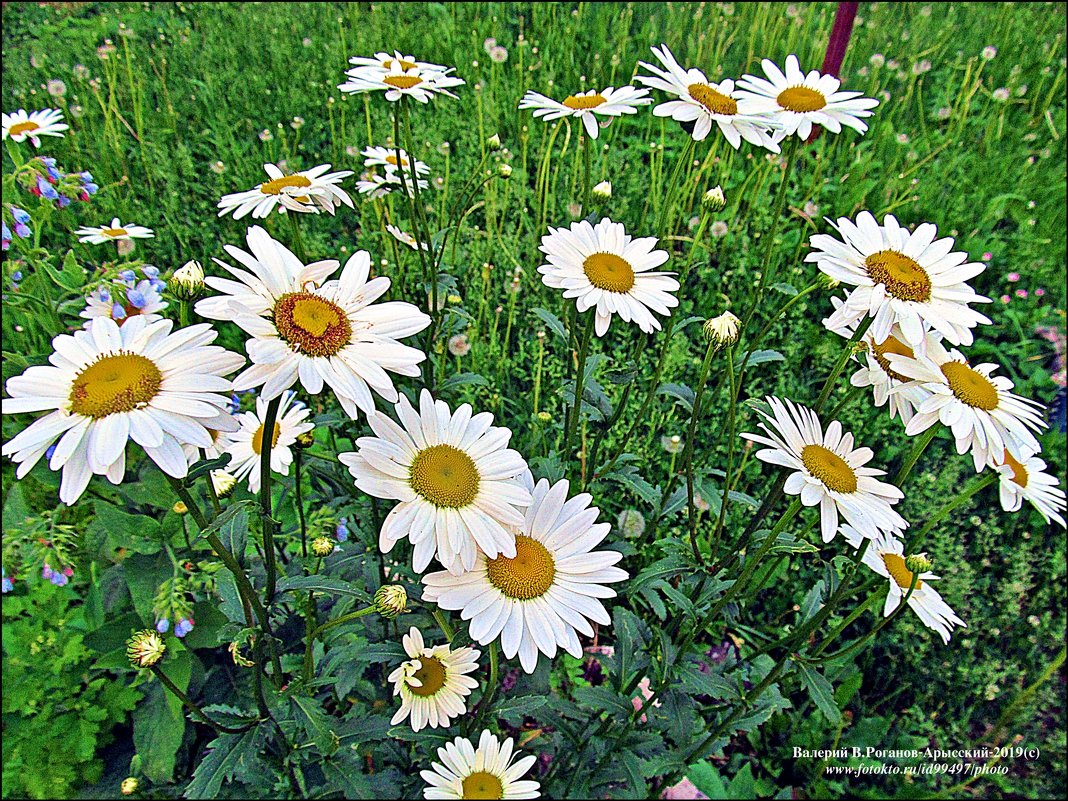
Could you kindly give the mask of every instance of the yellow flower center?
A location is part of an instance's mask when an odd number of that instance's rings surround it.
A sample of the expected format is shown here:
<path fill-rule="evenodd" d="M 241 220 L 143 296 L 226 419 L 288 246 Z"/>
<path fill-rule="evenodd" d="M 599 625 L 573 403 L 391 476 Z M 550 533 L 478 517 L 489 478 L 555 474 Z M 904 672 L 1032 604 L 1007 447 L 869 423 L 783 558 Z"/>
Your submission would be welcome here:
<path fill-rule="evenodd" d="M 688 86 L 687 90 L 691 98 L 700 104 L 713 114 L 731 116 L 737 114 L 738 106 L 735 100 L 705 84 L 695 83 Z"/>
<path fill-rule="evenodd" d="M 123 236 L 128 236 L 128 231 L 123 228 L 102 228 L 101 233 L 106 236 L 115 238 Z"/>
<path fill-rule="evenodd" d="M 422 449 L 415 457 L 410 468 L 409 484 L 413 490 L 435 506 L 455 509 L 469 506 L 477 496 L 481 477 L 472 458 L 465 452 L 451 445 L 441 444 Z"/>
<path fill-rule="evenodd" d="M 149 403 L 161 390 L 162 374 L 154 362 L 139 354 L 121 353 L 103 357 L 80 372 L 74 380 L 69 397 L 72 412 L 97 419 L 119 412 L 127 412 Z"/>
<path fill-rule="evenodd" d="M 386 156 L 385 161 L 389 164 L 395 167 L 398 166 L 398 160 L 396 155 L 392 153 Z M 409 165 L 405 158 L 402 163 L 405 167 Z"/>
<path fill-rule="evenodd" d="M 898 585 L 902 589 L 907 590 L 911 585 L 913 574 L 907 567 L 904 557 L 895 553 L 881 553 L 880 555 L 890 576 Z M 921 589 L 923 585 L 923 581 L 917 578 L 916 583 L 915 590 Z"/>
<path fill-rule="evenodd" d="M 255 454 L 261 454 L 263 445 L 264 425 L 261 423 L 252 438 L 252 448 Z M 281 431 L 280 425 L 276 422 L 274 425 L 274 431 L 271 443 L 272 450 L 277 446 Z"/>
<path fill-rule="evenodd" d="M 832 451 L 820 445 L 811 444 L 805 446 L 802 450 L 802 461 L 809 473 L 822 482 L 830 490 L 841 493 L 852 493 L 857 491 L 858 481 L 856 474 L 850 466 L 839 456 Z"/>
<path fill-rule="evenodd" d="M 801 113 L 821 110 L 828 104 L 823 94 L 816 90 L 803 86 L 789 87 L 777 96 L 777 103 L 785 110 Z"/>
<path fill-rule="evenodd" d="M 393 64 L 399 64 L 402 70 L 406 70 L 415 69 L 418 65 L 414 62 L 402 59 L 399 60 L 395 59 L 387 59 L 381 62 L 383 68 L 388 70 L 392 68 Z"/>
<path fill-rule="evenodd" d="M 500 778 L 493 774 L 485 771 L 480 771 L 471 774 L 462 780 L 462 799 L 502 799 L 504 790 Z"/>
<path fill-rule="evenodd" d="M 562 101 L 563 105 L 571 109 L 580 110 L 595 108 L 605 103 L 606 99 L 601 94 L 591 94 L 593 95 L 579 96 L 573 95 L 568 97 Z"/>
<path fill-rule="evenodd" d="M 1028 472 L 1022 463 L 1018 461 L 1005 449 L 1003 461 L 1005 465 L 1009 466 L 1013 474 L 1011 480 L 1022 488 L 1026 488 L 1028 481 Z"/>
<path fill-rule="evenodd" d="M 274 311 L 274 322 L 280 336 L 294 350 L 312 357 L 328 357 L 337 354 L 351 339 L 352 327 L 343 310 L 331 301 L 307 292 L 285 294 L 277 301 Z"/>
<path fill-rule="evenodd" d="M 280 195 L 285 188 L 304 188 L 312 185 L 312 181 L 303 175 L 297 174 L 286 176 L 268 181 L 260 185 L 260 193 L 267 195 Z"/>
<path fill-rule="evenodd" d="M 528 536 L 516 535 L 516 555 L 513 559 L 502 556 L 487 561 L 488 576 L 490 583 L 508 597 L 521 600 L 529 600 L 543 596 L 552 586 L 555 575 L 555 562 L 552 555 L 543 544 Z"/>
<path fill-rule="evenodd" d="M 444 686 L 446 679 L 446 670 L 442 662 L 437 657 L 423 657 L 419 658 L 420 667 L 413 676 L 422 683 L 419 687 L 409 685 L 409 690 L 414 694 L 420 697 L 427 697 L 435 695 Z"/>
<path fill-rule="evenodd" d="M 610 253 L 594 253 L 586 258 L 583 264 L 583 269 L 587 277 L 594 286 L 603 290 L 618 293 L 626 293 L 635 285 L 635 274 L 633 269 L 627 261 L 618 255 Z"/>
<path fill-rule="evenodd" d="M 877 284 L 884 284 L 889 295 L 902 300 L 924 302 L 930 299 L 932 285 L 929 275 L 916 261 L 901 253 L 891 250 L 885 250 L 870 255 L 866 258 L 865 267 L 870 278 Z"/>
<path fill-rule="evenodd" d="M 423 82 L 423 79 L 417 76 L 399 75 L 388 75 L 382 78 L 384 83 L 397 88 L 404 89 L 411 88 Z"/>
<path fill-rule="evenodd" d="M 40 128 L 41 126 L 36 122 L 27 120 L 16 124 L 10 127 L 9 132 L 10 136 L 15 136 L 31 132 Z"/>
<path fill-rule="evenodd" d="M 953 395 L 964 404 L 987 411 L 992 411 L 998 407 L 999 401 L 997 389 L 986 377 L 962 362 L 947 362 L 941 366 L 941 371 L 946 378 Z"/>
<path fill-rule="evenodd" d="M 882 370 L 891 378 L 898 381 L 907 382 L 909 378 L 898 373 L 891 368 L 887 354 L 901 355 L 910 358 L 914 358 L 914 351 L 895 337 L 891 335 L 881 343 L 871 343 L 873 355 Z"/>

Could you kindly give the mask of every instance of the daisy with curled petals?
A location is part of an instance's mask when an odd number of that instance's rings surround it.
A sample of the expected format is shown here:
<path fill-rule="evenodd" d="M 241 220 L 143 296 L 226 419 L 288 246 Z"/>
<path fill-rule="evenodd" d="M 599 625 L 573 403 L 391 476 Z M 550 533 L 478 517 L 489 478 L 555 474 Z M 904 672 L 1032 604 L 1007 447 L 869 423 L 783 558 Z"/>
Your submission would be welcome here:
<path fill-rule="evenodd" d="M 207 277 L 205 283 L 225 294 L 197 301 L 195 310 L 208 319 L 232 320 L 250 336 L 245 345 L 253 364 L 233 381 L 237 391 L 262 386 L 261 395 L 266 401 L 275 398 L 298 381 L 309 394 L 319 394 L 327 384 L 335 393 L 345 412 L 354 419 L 360 409 L 367 413 L 374 411 L 373 391 L 393 403 L 398 395 L 388 372 L 415 377 L 426 354 L 397 341 L 420 332 L 430 324 L 430 318 L 408 302 L 388 302 L 371 305 L 391 286 L 388 276 L 369 280 L 370 258 L 366 251 L 357 251 L 347 261 L 338 280 L 323 281 L 338 268 L 336 259 L 305 265 L 260 227 L 251 227 L 246 238 L 252 254 L 227 245 L 227 253 L 248 269 L 238 269 L 216 259 L 217 263 L 239 280 Z"/>
<path fill-rule="evenodd" d="M 652 76 L 636 75 L 636 81 L 667 93 L 675 98 L 655 107 L 652 114 L 659 117 L 669 117 L 681 123 L 692 126 L 692 138 L 696 141 L 703 141 L 716 125 L 733 148 L 738 149 L 743 140 L 778 154 L 781 149 L 770 132 L 779 126 L 769 116 L 750 113 L 746 103 L 739 103 L 733 80 L 725 80 L 718 84 L 712 82 L 698 69 L 683 69 L 665 44 L 659 48 L 653 47 L 652 52 L 661 63 L 664 70 L 645 62 L 638 62 L 651 72 Z"/>
<path fill-rule="evenodd" d="M 265 421 L 268 404 L 262 397 L 257 397 L 255 411 L 247 411 L 238 416 L 241 428 L 230 436 L 227 451 L 231 457 L 226 469 L 240 481 L 247 477 L 250 491 L 256 493 L 260 486 L 260 462 L 265 434 Z M 314 423 L 306 422 L 311 410 L 295 399 L 296 392 L 286 391 L 282 395 L 271 441 L 270 459 L 272 472 L 286 476 L 293 459 L 291 447 L 300 435 L 314 429 Z"/>
<path fill-rule="evenodd" d="M 131 224 L 125 225 L 121 224 L 119 218 L 113 218 L 110 226 L 88 227 L 80 227 L 74 234 L 79 237 L 79 243 L 102 244 L 108 242 L 126 241 L 138 238 L 154 238 L 154 231 L 146 227 Z"/>
<path fill-rule="evenodd" d="M 795 470 L 786 480 L 784 491 L 790 495 L 799 495 L 803 506 L 820 506 L 821 533 L 824 542 L 830 542 L 838 530 L 840 514 L 851 525 L 864 532 L 901 530 L 909 525 L 892 507 L 904 496 L 898 487 L 877 480 L 875 476 L 885 475 L 885 471 L 864 467 L 873 457 L 873 451 L 867 447 L 854 448 L 853 434 L 844 432 L 839 421 L 832 421 L 824 432 L 817 414 L 806 407 L 772 397 L 767 397 L 772 413 L 759 412 L 771 425 L 759 424 L 767 436 L 743 432 L 741 437 L 770 447 L 755 454 L 762 461 Z"/>
<path fill-rule="evenodd" d="M 416 188 L 409 171 L 405 173 L 403 180 L 397 170 L 387 170 L 384 175 L 370 172 L 355 183 L 356 189 L 362 194 L 368 195 L 371 200 L 383 197 L 393 191 L 405 191 L 408 197 L 415 197 Z M 429 188 L 429 183 L 426 179 L 418 178 L 418 187 L 420 191 Z"/>
<path fill-rule="evenodd" d="M 383 51 L 375 54 L 373 58 L 361 57 L 351 57 L 348 62 L 357 67 L 371 69 L 377 69 L 383 72 L 388 72 L 396 66 L 403 70 L 419 69 L 434 72 L 446 72 L 447 68 L 441 65 L 418 61 L 412 55 L 404 55 L 394 49 L 392 54 Z"/>
<path fill-rule="evenodd" d="M 396 240 L 406 245 L 414 250 L 420 248 L 425 251 L 430 251 L 430 246 L 426 243 L 421 243 L 416 239 L 414 235 L 410 234 L 391 224 L 387 224 L 386 229 Z"/>
<path fill-rule="evenodd" d="M 465 699 L 478 684 L 477 680 L 468 675 L 478 669 L 479 650 L 467 647 L 452 650 L 446 643 L 432 648 L 426 646 L 419 630 L 413 626 L 402 639 L 405 651 L 411 659 L 405 662 L 388 676 L 388 680 L 394 684 L 394 696 L 401 696 L 401 707 L 390 721 L 392 726 L 409 717 L 413 731 L 417 732 L 428 725 L 433 728 L 450 726 L 453 719 L 466 713 Z"/>
<path fill-rule="evenodd" d="M 844 125 L 863 134 L 868 129 L 862 118 L 871 116 L 879 101 L 865 97 L 859 92 L 840 92 L 841 81 L 833 75 L 822 75 L 815 69 L 806 74 L 801 71 L 796 55 L 788 55 L 784 74 L 769 58 L 762 61 L 762 67 L 767 79 L 746 75 L 738 81 L 737 99 L 745 101 L 749 113 L 770 115 L 782 127 L 781 136 L 797 135 L 803 140 L 808 138 L 814 125 L 819 125 L 836 134 L 841 132 Z"/>
<path fill-rule="evenodd" d="M 517 478 L 529 469 L 520 453 L 507 447 L 512 430 L 492 425 L 492 413 L 473 414 L 470 404 L 462 404 L 455 412 L 425 389 L 421 392 L 418 412 L 403 394 L 395 407 L 400 425 L 381 412 L 368 413 L 368 422 L 375 436 L 357 439 L 357 451 L 340 454 L 339 458 L 348 468 L 360 490 L 375 497 L 399 500 L 384 520 L 380 534 L 379 548 L 387 554 L 399 539 L 409 538 L 414 547 L 414 571 L 423 572 L 433 558 L 456 576 L 474 567 L 480 551 L 493 557 L 516 555 L 516 538 L 511 528 L 522 524 L 522 509 L 530 505 L 531 495 Z"/>
<path fill-rule="evenodd" d="M 1060 489 L 1058 479 L 1046 473 L 1046 462 L 1034 454 L 1025 451 L 1020 459 L 1015 458 L 1006 449 L 1000 459 L 991 464 L 1000 475 L 1000 500 L 1003 510 L 1011 512 L 1019 511 L 1025 499 L 1031 502 L 1048 523 L 1053 519 L 1065 528 L 1067 523 L 1061 513 L 1066 510 L 1066 496 L 1064 491 Z"/>
<path fill-rule="evenodd" d="M 668 252 L 654 249 L 658 241 L 655 237 L 633 238 L 627 234 L 623 225 L 604 218 L 595 227 L 585 220 L 570 224 L 570 229 L 550 229 L 539 248 L 546 256 L 547 263 L 538 267 L 544 285 L 563 290 L 564 298 L 575 298 L 579 314 L 595 307 L 597 336 L 603 336 L 608 330 L 612 315 L 619 315 L 625 322 L 635 322 L 646 334 L 660 329 L 661 325 L 652 312 L 667 316 L 679 301 L 673 294 L 680 286 L 673 273 L 649 271 L 667 262 Z"/>
<path fill-rule="evenodd" d="M 348 170 L 329 172 L 331 164 L 323 164 L 308 170 L 287 175 L 275 164 L 263 164 L 269 179 L 250 190 L 229 194 L 222 197 L 218 203 L 220 217 L 233 213 L 235 221 L 250 214 L 255 219 L 267 218 L 276 208 L 281 214 L 290 211 L 305 213 L 317 213 L 321 210 L 333 215 L 336 206 L 343 204 L 354 209 L 352 198 L 338 184 L 354 172 Z"/>
<path fill-rule="evenodd" d="M 913 573 L 907 565 L 901 541 L 891 534 L 881 531 L 874 534 L 863 555 L 863 562 L 873 571 L 889 580 L 889 590 L 884 606 L 884 617 L 890 616 L 899 606 L 908 593 L 913 581 Z M 939 634 L 946 645 L 950 642 L 952 629 L 957 626 L 967 627 L 929 582 L 941 578 L 930 572 L 923 572 L 916 577 L 915 584 L 908 598 L 908 605 L 926 626 Z M 841 531 L 845 539 L 854 549 L 864 547 L 865 536 L 851 526 L 843 525 Z"/>
<path fill-rule="evenodd" d="M 601 91 L 592 90 L 569 96 L 562 101 L 558 101 L 533 91 L 528 91 L 519 103 L 519 109 L 533 109 L 533 117 L 551 121 L 567 117 L 576 117 L 580 119 L 589 137 L 594 140 L 598 137 L 599 123 L 607 126 L 612 118 L 637 112 L 638 107 L 652 102 L 647 89 L 639 89 L 632 86 L 624 86 L 619 88 L 609 87 Z"/>
<path fill-rule="evenodd" d="M 231 381 L 225 377 L 245 363 L 242 357 L 211 344 L 218 334 L 206 323 L 172 331 L 172 321 L 164 319 L 149 323 L 139 315 L 120 326 L 106 316 L 95 319 L 86 329 L 54 338 L 50 365 L 34 366 L 7 381 L 8 397 L 1 402 L 3 415 L 53 410 L 4 444 L 1 452 L 19 465 L 16 476 L 21 479 L 56 442 L 48 460 L 51 470 L 63 470 L 59 499 L 70 506 L 82 495 L 92 475 L 104 475 L 116 485 L 125 475 L 127 441 L 133 439 L 166 474 L 179 478 L 186 476 L 188 465 L 182 446 L 208 447 L 212 440 L 209 430 L 234 430 L 238 426 L 227 411 Z"/>
<path fill-rule="evenodd" d="M 349 93 L 366 93 L 384 90 L 386 101 L 395 102 L 404 97 L 409 97 L 425 105 L 436 95 L 440 94 L 455 98 L 455 94 L 447 90 L 466 83 L 461 79 L 450 75 L 454 68 L 422 68 L 412 60 L 389 60 L 389 67 L 384 69 L 380 66 L 358 66 L 346 72 L 348 80 L 338 86 L 338 90 Z"/>
<path fill-rule="evenodd" d="M 467 738 L 459 737 L 439 748 L 437 752 L 440 761 L 432 764 L 432 770 L 421 771 L 420 776 L 429 784 L 424 790 L 424 798 L 435 801 L 453 799 L 539 799 L 540 784 L 533 780 L 521 780 L 535 763 L 536 757 L 530 754 L 513 763 L 513 741 L 510 737 L 502 742 L 487 729 L 480 734 L 477 750 Z"/>
<path fill-rule="evenodd" d="M 985 264 L 967 261 L 967 254 L 953 251 L 954 239 L 948 238 L 936 239 L 937 227 L 929 223 L 920 224 L 912 234 L 891 215 L 885 215 L 882 227 L 868 211 L 859 213 L 855 223 L 846 218 L 839 218 L 836 227 L 843 241 L 829 235 L 815 234 L 810 240 L 813 251 L 806 256 L 805 262 L 815 262 L 821 271 L 837 281 L 854 286 L 843 304 L 823 323 L 831 330 L 855 324 L 866 317 L 873 317 L 870 332 L 879 341 L 886 340 L 896 322 L 910 348 L 922 348 L 927 330 L 933 329 L 955 345 L 971 344 L 973 338 L 971 328 L 991 320 L 968 307 L 969 303 L 987 303 L 990 299 L 976 294 L 965 281 L 983 272 Z"/>
<path fill-rule="evenodd" d="M 40 136 L 48 136 L 63 137 L 63 131 L 68 130 L 69 126 L 63 123 L 63 115 L 58 109 L 46 109 L 27 113 L 24 109 L 20 109 L 12 114 L 2 114 L 2 138 L 6 140 L 10 138 L 12 142 L 20 143 L 28 139 L 38 149 L 41 145 Z"/>
<path fill-rule="evenodd" d="M 420 176 L 429 174 L 430 170 L 429 166 L 423 162 L 416 159 L 411 159 L 405 149 L 391 148 L 376 146 L 369 146 L 360 152 L 364 157 L 364 166 L 369 167 L 381 166 L 388 172 L 404 169 L 406 180 L 411 181 L 412 163 L 414 162 L 415 174 Z"/>
<path fill-rule="evenodd" d="M 1031 431 L 1039 432 L 1048 425 L 1040 414 L 1043 406 L 1010 392 L 1014 385 L 1008 378 L 992 375 L 998 366 L 990 362 L 971 367 L 963 354 L 956 350 L 949 351 L 937 341 L 930 340 L 924 355 L 917 354 L 912 358 L 890 354 L 887 358 L 895 372 L 921 383 L 931 395 L 917 407 L 917 412 L 905 428 L 910 437 L 919 434 L 938 422 L 952 429 L 958 455 L 971 450 L 976 473 L 1000 458 L 1006 449 L 1018 460 L 1025 458 L 1025 452 L 1037 453 L 1041 446 Z"/>
<path fill-rule="evenodd" d="M 608 626 L 612 620 L 599 599 L 615 597 L 616 593 L 605 584 L 626 580 L 629 574 L 614 565 L 623 558 L 617 551 L 592 551 L 610 532 L 610 524 L 596 522 L 600 509 L 590 506 L 591 496 L 585 492 L 568 499 L 569 483 L 565 479 L 551 485 L 543 478 L 532 490 L 533 499 L 520 526 L 515 532 L 515 557 L 479 555 L 475 568 L 458 576 L 441 571 L 423 576 L 424 599 L 438 604 L 443 609 L 460 611 L 463 619 L 470 620 L 470 633 L 473 640 L 485 645 L 500 637 L 503 654 L 510 659 L 518 653 L 524 671 L 533 673 L 540 652 L 552 659 L 560 648 L 581 659 L 582 648 L 578 635 L 595 636 L 589 621 Z"/>

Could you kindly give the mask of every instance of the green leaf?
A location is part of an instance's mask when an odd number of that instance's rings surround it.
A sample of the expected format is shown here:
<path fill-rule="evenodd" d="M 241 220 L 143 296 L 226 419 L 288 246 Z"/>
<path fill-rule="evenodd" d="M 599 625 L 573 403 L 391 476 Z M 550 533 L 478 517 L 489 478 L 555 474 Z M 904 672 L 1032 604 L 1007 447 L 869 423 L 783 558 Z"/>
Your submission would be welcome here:
<path fill-rule="evenodd" d="M 550 312 L 541 308 L 533 308 L 532 311 L 538 318 L 542 320 L 553 333 L 560 338 L 563 343 L 568 344 L 569 338 L 563 324 L 560 319 Z"/>
<path fill-rule="evenodd" d="M 617 716 L 629 716 L 633 711 L 633 706 L 629 700 L 621 697 L 607 686 L 594 687 L 579 687 L 574 689 L 573 694 L 577 701 L 599 711 L 604 711 Z"/>
<path fill-rule="evenodd" d="M 818 708 L 832 725 L 839 725 L 841 721 L 841 711 L 835 701 L 833 688 L 829 681 L 811 666 L 798 662 L 797 667 L 800 678 Z"/>
<path fill-rule="evenodd" d="M 471 372 L 465 372 L 447 377 L 438 384 L 438 390 L 445 390 L 464 385 L 485 386 L 489 386 L 489 382 L 486 378 L 479 374 Z"/>
<path fill-rule="evenodd" d="M 688 413 L 692 413 L 695 399 L 695 392 L 687 386 L 676 383 L 666 383 L 658 388 L 657 394 L 667 396 L 675 399 L 678 403 Z"/>
<path fill-rule="evenodd" d="M 545 696 L 527 695 L 516 697 L 504 698 L 493 705 L 490 711 L 493 718 L 502 718 L 511 722 L 520 722 L 523 716 L 529 714 L 533 710 L 540 708 L 547 702 Z"/>
<path fill-rule="evenodd" d="M 234 515 L 224 522 L 219 528 L 219 537 L 225 547 L 239 560 L 245 552 L 247 543 L 248 523 L 248 513 L 243 506 L 238 508 Z"/>
<path fill-rule="evenodd" d="M 717 769 L 711 764 L 705 761 L 690 766 L 686 775 L 696 787 L 710 799 L 727 799 L 727 786 Z"/>
<path fill-rule="evenodd" d="M 168 782 L 172 779 L 176 763 L 177 752 L 182 743 L 185 729 L 184 710 L 180 701 L 172 695 L 158 682 L 153 682 L 147 689 L 145 696 L 133 714 L 134 731 L 133 736 L 135 749 L 142 761 L 142 770 L 145 776 L 154 782 Z M 184 691 L 188 688 L 191 671 L 191 660 L 188 652 L 182 651 L 173 658 L 162 663 L 162 669 L 178 688 Z"/>
<path fill-rule="evenodd" d="M 277 586 L 277 591 L 281 593 L 289 591 L 313 591 L 356 598 L 369 604 L 371 597 L 364 589 L 344 580 L 330 577 L 329 576 L 301 576 L 291 577 L 281 580 Z"/>
<path fill-rule="evenodd" d="M 224 528 L 233 526 L 236 518 L 240 515 L 246 515 L 246 531 L 247 529 L 247 513 L 244 508 L 254 505 L 254 501 L 247 499 L 246 500 L 232 501 L 229 507 L 209 523 L 207 527 L 198 533 L 198 538 L 203 538 L 213 533 L 221 534 Z"/>
<path fill-rule="evenodd" d="M 192 780 L 187 786 L 183 794 L 186 799 L 216 798 L 224 782 L 230 781 L 239 771 L 247 775 L 261 758 L 263 734 L 263 727 L 255 727 L 241 734 L 224 734 L 214 740 L 196 768 Z"/>
<path fill-rule="evenodd" d="M 760 364 L 775 361 L 784 361 L 785 359 L 782 353 L 774 350 L 758 350 L 753 352 L 743 366 L 739 360 L 734 369 L 739 370 Z"/>
<path fill-rule="evenodd" d="M 312 739 L 323 756 L 329 756 L 337 750 L 339 745 L 339 738 L 332 728 L 331 723 L 334 719 L 320 709 L 315 699 L 303 696 L 294 696 L 290 698 L 296 720 L 307 736 Z"/>

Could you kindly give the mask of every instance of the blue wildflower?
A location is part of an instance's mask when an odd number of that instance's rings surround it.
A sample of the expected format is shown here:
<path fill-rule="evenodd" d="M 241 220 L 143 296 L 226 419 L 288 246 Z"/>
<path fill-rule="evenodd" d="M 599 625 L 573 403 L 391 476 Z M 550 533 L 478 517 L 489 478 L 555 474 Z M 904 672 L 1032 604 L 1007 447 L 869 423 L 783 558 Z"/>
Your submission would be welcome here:
<path fill-rule="evenodd" d="M 42 176 L 38 174 L 37 179 L 36 194 L 49 200 L 56 200 L 59 196 L 59 195 L 55 188 Z"/>
<path fill-rule="evenodd" d="M 119 277 L 122 281 L 127 282 L 131 284 L 135 283 L 137 279 L 136 273 L 132 269 L 128 269 L 119 273 Z"/>
<path fill-rule="evenodd" d="M 147 302 L 143 292 L 137 288 L 130 288 L 126 293 L 129 304 L 138 309 L 143 309 Z"/>
<path fill-rule="evenodd" d="M 158 278 L 159 274 L 159 269 L 152 265 L 146 264 L 142 266 L 142 271 L 145 276 L 150 279 Z"/>
<path fill-rule="evenodd" d="M 114 303 L 112 307 L 112 320 L 122 320 L 127 316 L 125 309 L 121 303 Z"/>
<path fill-rule="evenodd" d="M 157 632 L 161 633 L 165 633 L 169 630 L 170 626 L 170 621 L 166 618 L 162 618 L 156 622 L 156 628 Z"/>
<path fill-rule="evenodd" d="M 190 618 L 182 620 L 175 624 L 174 632 L 175 636 L 182 638 L 194 628 L 194 621 Z"/>
<path fill-rule="evenodd" d="M 5 221 L 2 224 L 2 250 L 5 251 L 9 250 L 12 237 L 12 234 Z"/>
<path fill-rule="evenodd" d="M 20 208 L 12 206 L 10 210 L 13 218 L 16 223 L 20 223 L 26 225 L 30 223 L 31 217 L 28 212 Z"/>
<path fill-rule="evenodd" d="M 13 591 L 13 582 L 12 578 L 8 577 L 4 568 L 0 568 L 0 575 L 2 575 L 2 580 L 0 580 L 0 588 L 4 595 Z"/>
<path fill-rule="evenodd" d="M 348 540 L 349 532 L 347 525 L 347 518 L 341 518 L 336 527 L 336 536 L 339 542 L 344 542 Z"/>

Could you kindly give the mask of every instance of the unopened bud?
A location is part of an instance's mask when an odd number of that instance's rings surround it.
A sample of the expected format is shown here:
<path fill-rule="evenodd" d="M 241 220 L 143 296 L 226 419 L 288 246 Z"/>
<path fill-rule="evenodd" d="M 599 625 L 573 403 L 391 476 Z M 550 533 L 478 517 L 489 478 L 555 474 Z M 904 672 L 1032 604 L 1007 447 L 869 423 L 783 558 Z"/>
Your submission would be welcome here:
<path fill-rule="evenodd" d="M 212 470 L 211 475 L 212 485 L 218 497 L 222 498 L 228 496 L 233 490 L 237 483 L 237 479 L 225 470 Z"/>
<path fill-rule="evenodd" d="M 501 147 L 501 141 L 500 137 L 498 133 L 495 133 L 487 139 L 487 145 L 493 149 L 497 149 Z"/>
<path fill-rule="evenodd" d="M 908 556 L 905 561 L 907 569 L 914 574 L 921 574 L 930 571 L 934 565 L 925 552 Z"/>
<path fill-rule="evenodd" d="M 166 651 L 166 646 L 163 639 L 158 632 L 152 629 L 145 629 L 133 635 L 127 642 L 127 657 L 133 666 L 139 668 L 148 668 L 158 663 Z"/>
<path fill-rule="evenodd" d="M 178 501 L 173 505 L 172 509 L 176 514 L 183 515 L 188 512 L 188 508 L 186 504 L 182 501 Z"/>
<path fill-rule="evenodd" d="M 836 279 L 822 272 L 817 279 L 821 287 L 828 289 L 833 289 L 839 286 L 840 282 Z"/>
<path fill-rule="evenodd" d="M 299 449 L 306 449 L 311 447 L 314 443 L 314 435 L 312 431 L 307 431 L 300 434 L 296 437 L 295 446 Z"/>
<path fill-rule="evenodd" d="M 335 545 L 334 541 L 327 537 L 323 536 L 312 540 L 311 548 L 314 555 L 321 558 L 328 556 L 333 552 Z"/>
<path fill-rule="evenodd" d="M 707 191 L 704 195 L 702 201 L 702 206 L 708 211 L 713 212 L 717 212 L 723 209 L 726 204 L 726 198 L 721 186 L 717 186 Z"/>
<path fill-rule="evenodd" d="M 709 319 L 705 322 L 703 329 L 707 338 L 719 345 L 733 345 L 737 340 L 740 321 L 733 313 L 727 311 L 717 317 Z"/>
<path fill-rule="evenodd" d="M 610 181 L 602 181 L 593 187 L 592 193 L 595 198 L 606 200 L 612 198 L 612 185 Z"/>
<path fill-rule="evenodd" d="M 131 795 L 138 791 L 139 786 L 139 780 L 135 777 L 128 777 L 121 782 L 120 788 L 123 795 Z"/>
<path fill-rule="evenodd" d="M 500 177 L 507 179 L 511 176 L 512 172 L 512 168 L 509 164 L 502 163 L 498 169 Z"/>
<path fill-rule="evenodd" d="M 536 416 L 539 421 L 543 423 L 549 423 L 552 419 L 552 415 L 547 411 L 538 412 Z"/>
<path fill-rule="evenodd" d="M 199 262 L 191 260 L 175 272 L 172 278 L 172 288 L 176 296 L 182 299 L 191 300 L 199 294 L 204 286 L 204 272 Z"/>
<path fill-rule="evenodd" d="M 406 611 L 407 605 L 407 594 L 405 588 L 400 585 L 383 585 L 376 592 L 374 598 L 374 605 L 379 614 L 388 619 L 393 619 Z"/>

